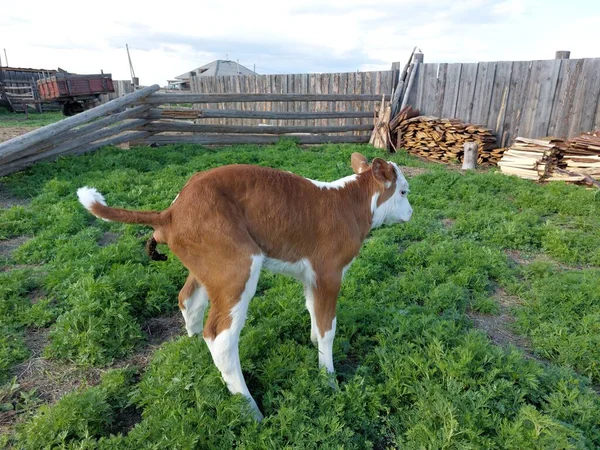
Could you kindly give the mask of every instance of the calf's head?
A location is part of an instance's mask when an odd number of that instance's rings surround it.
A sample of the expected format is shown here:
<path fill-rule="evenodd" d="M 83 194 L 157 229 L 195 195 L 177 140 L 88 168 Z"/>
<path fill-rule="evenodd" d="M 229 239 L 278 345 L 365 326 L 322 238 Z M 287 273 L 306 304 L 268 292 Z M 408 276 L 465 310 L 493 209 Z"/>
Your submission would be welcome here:
<path fill-rule="evenodd" d="M 373 215 L 372 224 L 372 228 L 376 228 L 384 224 L 391 224 L 403 222 L 407 222 L 412 217 L 412 208 L 408 200 L 407 195 L 409 191 L 409 184 L 396 163 L 379 158 L 375 158 L 369 166 L 366 158 L 361 153 L 353 153 L 351 159 L 351 163 L 353 170 L 357 175 L 370 170 L 372 172 L 373 194 L 371 200 L 371 211 Z"/>

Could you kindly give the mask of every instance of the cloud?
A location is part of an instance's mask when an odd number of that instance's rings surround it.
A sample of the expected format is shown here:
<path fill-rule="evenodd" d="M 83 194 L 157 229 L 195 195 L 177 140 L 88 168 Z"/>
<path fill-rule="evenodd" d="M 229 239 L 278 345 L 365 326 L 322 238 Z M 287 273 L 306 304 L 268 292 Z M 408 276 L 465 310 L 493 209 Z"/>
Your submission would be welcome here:
<path fill-rule="evenodd" d="M 61 11 L 50 8 L 39 0 L 31 0 L 26 10 L 14 1 L 6 5 L 0 18 L 0 43 L 6 46 L 11 64 L 32 67 L 60 67 L 81 73 L 99 71 L 112 72 L 115 79 L 128 79 L 130 75 L 125 45 L 129 44 L 136 73 L 144 83 L 165 84 L 166 80 L 216 59 L 233 59 L 262 73 L 296 73 L 350 71 L 373 69 L 389 69 L 393 61 L 404 62 L 415 44 L 424 50 L 426 62 L 462 62 L 553 58 L 555 49 L 573 50 L 572 56 L 597 56 L 597 40 L 591 36 L 600 28 L 597 0 L 566 2 L 559 0 L 463 0 L 459 2 L 440 0 L 335 0 L 296 0 L 292 2 L 273 0 L 206 2 L 200 6 L 197 1 L 180 0 L 172 9 L 167 5 L 141 8 L 134 2 L 104 0 L 103 7 L 120 12 L 90 19 L 77 0 L 63 0 Z M 48 23 L 70 23 L 72 25 L 53 27 L 48 33 Z"/>

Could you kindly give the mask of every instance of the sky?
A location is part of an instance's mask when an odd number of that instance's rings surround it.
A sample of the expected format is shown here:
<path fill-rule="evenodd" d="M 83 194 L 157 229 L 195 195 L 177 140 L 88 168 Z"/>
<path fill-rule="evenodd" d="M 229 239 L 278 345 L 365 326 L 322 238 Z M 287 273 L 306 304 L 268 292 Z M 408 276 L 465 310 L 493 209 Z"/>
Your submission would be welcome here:
<path fill-rule="evenodd" d="M 57 2 L 31 0 L 27 2 L 4 1 L 0 10 L 0 53 L 2 64 L 17 67 L 52 69 L 59 67 L 73 73 L 111 73 L 114 79 L 131 79 L 125 45 L 129 45 L 134 70 L 142 85 L 157 84 L 164 86 L 167 80 L 217 59 L 233 60 L 261 74 L 365 71 L 389 69 L 394 61 L 406 62 L 414 45 L 424 53 L 425 62 L 463 62 L 552 59 L 556 50 L 571 50 L 571 58 L 600 57 L 600 0 L 565 1 L 551 0 L 329 0 L 274 1 L 256 0 L 146 2 L 104 0 L 91 2 L 64 0 Z"/>

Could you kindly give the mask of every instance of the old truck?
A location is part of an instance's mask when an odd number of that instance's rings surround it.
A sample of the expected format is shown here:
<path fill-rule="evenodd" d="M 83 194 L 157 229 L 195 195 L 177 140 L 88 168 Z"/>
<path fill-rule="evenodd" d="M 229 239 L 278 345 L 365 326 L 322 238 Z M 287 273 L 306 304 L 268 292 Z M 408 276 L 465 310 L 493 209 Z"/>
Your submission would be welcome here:
<path fill-rule="evenodd" d="M 102 94 L 115 92 L 111 74 L 72 74 L 64 72 L 59 72 L 52 76 L 43 78 L 37 81 L 38 88 L 41 100 L 49 102 L 59 102 L 62 106 L 62 111 L 65 116 L 71 116 L 81 112 L 94 106 Z"/>

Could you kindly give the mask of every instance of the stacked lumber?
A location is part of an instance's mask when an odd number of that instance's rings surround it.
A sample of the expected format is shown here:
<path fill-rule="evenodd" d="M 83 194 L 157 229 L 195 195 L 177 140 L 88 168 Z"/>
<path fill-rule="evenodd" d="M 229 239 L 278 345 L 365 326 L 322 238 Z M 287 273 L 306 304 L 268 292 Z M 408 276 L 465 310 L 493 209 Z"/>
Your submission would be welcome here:
<path fill-rule="evenodd" d="M 600 184 L 596 179 L 600 177 L 600 129 L 589 133 L 585 133 L 568 141 L 561 150 L 560 158 L 557 164 L 552 170 L 547 179 L 551 181 L 563 181 L 573 183 L 580 183 L 600 188 Z"/>
<path fill-rule="evenodd" d="M 464 123 L 457 119 L 442 119 L 431 116 L 418 116 L 400 122 L 394 131 L 397 133 L 397 146 L 406 148 L 409 152 L 423 157 L 429 160 L 441 162 L 462 161 L 463 155 L 463 143 L 468 142 L 478 142 L 478 164 L 483 165 L 497 164 L 502 155 L 502 149 L 496 149 L 496 140 L 491 130 L 479 125 Z"/>
<path fill-rule="evenodd" d="M 550 173 L 552 168 L 556 166 L 560 155 L 561 149 L 564 148 L 564 141 L 552 138 L 532 139 L 521 137 L 517 137 L 514 144 L 505 151 L 498 165 L 501 169 L 502 173 L 519 176 L 519 177 L 538 181 L 547 178 Z"/>
<path fill-rule="evenodd" d="M 600 130 L 583 134 L 568 141 L 562 151 L 560 160 L 548 179 L 550 180 L 574 182 L 584 182 L 588 177 L 596 178 L 600 178 Z"/>

